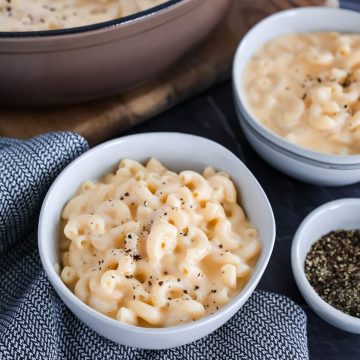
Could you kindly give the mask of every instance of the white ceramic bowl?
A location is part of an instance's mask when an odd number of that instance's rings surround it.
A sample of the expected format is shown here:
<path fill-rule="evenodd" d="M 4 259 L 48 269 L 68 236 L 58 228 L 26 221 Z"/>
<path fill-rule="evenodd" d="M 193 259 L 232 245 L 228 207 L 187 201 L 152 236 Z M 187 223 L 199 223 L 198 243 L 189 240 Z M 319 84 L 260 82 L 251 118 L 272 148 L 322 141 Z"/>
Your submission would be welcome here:
<path fill-rule="evenodd" d="M 304 298 L 312 309 L 322 318 L 331 324 L 341 329 L 355 333 L 360 334 L 360 318 L 353 317 L 338 310 L 327 303 L 319 296 L 307 280 L 304 269 L 305 260 L 306 256 L 310 249 L 312 244 L 322 236 L 334 230 L 341 229 L 359 229 L 360 225 L 360 199 L 355 198 L 353 199 L 343 199 L 330 202 L 323 205 L 316 209 L 307 216 L 298 229 L 293 240 L 291 252 L 291 260 L 293 273 L 297 284 Z"/>
<path fill-rule="evenodd" d="M 256 179 L 239 159 L 221 145 L 201 137 L 177 133 L 149 133 L 129 136 L 110 141 L 98 146 L 87 152 L 74 161 L 60 174 L 51 187 L 44 201 L 41 211 L 38 232 L 38 244 L 42 263 L 49 279 L 60 297 L 75 315 L 90 327 L 103 336 L 118 343 L 139 348 L 156 349 L 163 349 L 182 345 L 196 340 L 212 332 L 222 325 L 239 310 L 254 290 L 266 267 L 273 248 L 275 236 L 275 223 L 272 210 L 265 194 Z M 120 159 L 128 157 L 142 162 L 150 157 L 156 157 L 172 170 L 179 171 L 186 169 L 201 171 L 209 165 L 230 174 L 238 189 L 241 201 L 250 220 L 259 231 L 262 244 L 262 251 L 253 274 L 244 289 L 228 304 L 214 314 L 197 321 L 175 327 L 152 329 L 137 327 L 121 323 L 100 313 L 83 303 L 64 285 L 54 267 L 59 263 L 58 245 L 60 214 L 65 204 L 75 193 L 80 184 L 87 179 L 96 179 L 109 172 L 114 171 Z"/>
<path fill-rule="evenodd" d="M 322 154 L 293 144 L 267 129 L 253 118 L 246 104 L 245 93 L 243 86 L 243 75 L 248 62 L 256 50 L 260 48 L 266 42 L 283 34 L 290 33 L 325 31 L 354 32 L 360 32 L 360 13 L 347 10 L 322 7 L 310 7 L 283 11 L 269 17 L 260 22 L 244 37 L 237 50 L 233 67 L 233 81 L 235 104 L 241 126 L 248 140 L 258 154 L 276 168 L 291 176 L 304 181 L 320 185 L 336 186 L 360 182 L 360 155 L 354 155 L 342 156 Z"/>

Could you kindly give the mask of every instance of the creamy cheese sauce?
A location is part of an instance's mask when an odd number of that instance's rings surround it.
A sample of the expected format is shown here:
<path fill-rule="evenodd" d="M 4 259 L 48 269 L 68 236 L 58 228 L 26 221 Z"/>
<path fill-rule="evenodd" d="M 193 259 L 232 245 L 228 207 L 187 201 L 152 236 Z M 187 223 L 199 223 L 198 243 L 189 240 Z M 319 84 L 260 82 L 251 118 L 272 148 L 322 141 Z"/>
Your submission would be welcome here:
<path fill-rule="evenodd" d="M 275 39 L 267 43 L 257 51 L 247 66 L 244 79 L 244 87 L 250 112 L 260 123 L 280 136 L 295 144 L 323 153 L 343 155 L 360 154 L 360 35 L 330 32 L 326 33 L 290 34 Z"/>
<path fill-rule="evenodd" d="M 69 28 L 98 23 L 111 20 L 133 14 L 150 8 L 165 2 L 167 0 L 54 0 L 50 1 L 46 0 L 0 0 L 0 31 L 36 31 Z"/>
<path fill-rule="evenodd" d="M 178 174 L 167 169 L 157 159 L 151 159 L 145 166 L 133 160 L 123 159 L 115 174 L 108 174 L 103 181 L 95 183 L 88 181 L 84 183 L 79 194 L 70 200 L 63 211 L 63 235 L 60 244 L 62 255 L 61 279 L 85 303 L 106 315 L 125 323 L 148 327 L 165 327 L 196 320 L 213 313 L 230 301 L 247 283 L 261 250 L 258 232 L 248 220 L 244 211 L 237 201 L 236 188 L 228 175 L 208 167 L 203 174 L 188 170 Z"/>

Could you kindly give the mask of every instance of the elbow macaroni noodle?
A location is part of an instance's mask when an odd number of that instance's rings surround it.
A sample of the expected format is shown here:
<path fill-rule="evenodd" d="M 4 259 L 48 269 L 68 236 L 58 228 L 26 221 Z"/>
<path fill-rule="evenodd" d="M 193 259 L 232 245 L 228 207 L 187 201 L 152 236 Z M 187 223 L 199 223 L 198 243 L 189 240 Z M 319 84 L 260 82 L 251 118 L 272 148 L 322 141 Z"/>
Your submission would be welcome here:
<path fill-rule="evenodd" d="M 360 153 L 360 34 L 323 33 L 295 34 L 281 36 L 269 42 L 257 51 L 247 66 L 244 83 L 244 87 L 250 109 L 256 119 L 263 125 L 292 143 L 324 153 L 343 155 Z"/>
<path fill-rule="evenodd" d="M 260 244 L 257 231 L 251 225 L 237 201 L 236 187 L 226 174 L 207 167 L 202 175 L 193 171 L 183 171 L 179 174 L 166 169 L 157 159 L 150 159 L 145 166 L 133 160 L 123 159 L 115 174 L 108 174 L 102 181 L 95 183 L 86 180 L 78 194 L 69 201 L 63 210 L 62 217 L 64 221 L 63 234 L 60 245 L 62 256 L 61 279 L 82 301 L 102 313 L 127 324 L 149 327 L 167 327 L 199 319 L 212 313 L 228 302 L 245 285 L 260 252 Z"/>
<path fill-rule="evenodd" d="M 50 1 L 46 0 L 0 0 L 0 31 L 29 31 L 50 30 L 75 27 L 98 23 L 119 18 L 136 13 L 166 2 L 168 0 L 67 0 L 54 0 Z"/>

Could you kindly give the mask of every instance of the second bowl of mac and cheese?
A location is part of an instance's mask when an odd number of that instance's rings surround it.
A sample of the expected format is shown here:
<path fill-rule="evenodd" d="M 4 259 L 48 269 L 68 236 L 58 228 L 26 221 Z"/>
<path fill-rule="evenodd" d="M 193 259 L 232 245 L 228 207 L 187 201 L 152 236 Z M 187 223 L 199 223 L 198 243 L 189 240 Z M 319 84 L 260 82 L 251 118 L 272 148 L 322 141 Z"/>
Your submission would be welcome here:
<path fill-rule="evenodd" d="M 264 271 L 272 251 L 275 234 L 275 223 L 270 205 L 259 184 L 239 159 L 220 145 L 205 139 L 190 135 L 171 133 L 155 133 L 130 136 L 108 142 L 89 151 L 69 165 L 58 177 L 49 191 L 42 207 L 39 225 L 39 249 L 44 268 L 57 293 L 72 311 L 89 326 L 102 335 L 121 344 L 143 348 L 161 349 L 182 345 L 209 334 L 230 318 L 244 303 L 251 294 Z"/>
<path fill-rule="evenodd" d="M 258 153 L 272 165 L 290 175 L 305 181 L 323 185 L 344 185 L 360 181 L 360 73 L 358 69 L 360 49 L 360 35 L 358 29 L 360 14 L 346 10 L 326 8 L 304 8 L 280 12 L 262 21 L 247 34 L 238 48 L 233 68 L 235 101 L 241 125 L 248 139 Z"/>

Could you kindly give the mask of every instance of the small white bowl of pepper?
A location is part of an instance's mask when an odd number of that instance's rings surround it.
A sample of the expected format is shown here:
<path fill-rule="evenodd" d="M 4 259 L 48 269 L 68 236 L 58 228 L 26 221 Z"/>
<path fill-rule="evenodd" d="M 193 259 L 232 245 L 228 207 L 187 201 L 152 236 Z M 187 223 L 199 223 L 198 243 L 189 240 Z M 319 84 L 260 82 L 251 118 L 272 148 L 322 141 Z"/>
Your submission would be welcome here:
<path fill-rule="evenodd" d="M 343 330 L 358 334 L 360 334 L 360 199 L 356 198 L 338 200 L 327 203 L 312 211 L 304 220 L 299 227 L 293 239 L 291 254 L 292 270 L 299 289 L 309 306 L 322 318 L 331 324 Z"/>

